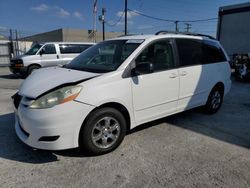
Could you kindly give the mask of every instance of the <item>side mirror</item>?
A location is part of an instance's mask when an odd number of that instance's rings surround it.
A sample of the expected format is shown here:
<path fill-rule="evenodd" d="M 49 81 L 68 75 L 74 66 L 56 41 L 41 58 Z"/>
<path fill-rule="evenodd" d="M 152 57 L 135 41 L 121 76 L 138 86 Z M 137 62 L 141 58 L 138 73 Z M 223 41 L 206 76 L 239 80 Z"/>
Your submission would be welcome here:
<path fill-rule="evenodd" d="M 41 57 L 42 55 L 42 54 L 46 53 L 44 52 L 46 51 L 42 48 L 39 53 L 40 55 Z"/>
<path fill-rule="evenodd" d="M 154 72 L 154 68 L 152 63 L 150 62 L 143 62 L 141 63 L 136 65 L 136 67 L 132 69 L 132 75 L 134 76 L 143 74 L 147 74 L 152 73 Z"/>

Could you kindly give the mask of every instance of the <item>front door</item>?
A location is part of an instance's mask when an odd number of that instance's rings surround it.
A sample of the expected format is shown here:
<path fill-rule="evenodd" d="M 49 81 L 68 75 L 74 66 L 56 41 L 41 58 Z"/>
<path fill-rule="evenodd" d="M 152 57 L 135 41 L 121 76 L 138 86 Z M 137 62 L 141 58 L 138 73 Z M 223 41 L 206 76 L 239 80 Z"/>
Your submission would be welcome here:
<path fill-rule="evenodd" d="M 45 44 L 47 45 L 43 46 L 42 50 L 42 54 L 40 55 L 41 59 L 41 62 L 42 66 L 46 67 L 51 66 L 55 66 L 59 64 L 60 64 L 60 60 L 58 55 L 54 44 Z"/>
<path fill-rule="evenodd" d="M 138 64 L 148 62 L 152 63 L 154 67 L 154 72 L 149 74 L 145 74 L 132 77 L 131 81 L 132 85 L 134 111 L 137 124 L 139 124 L 162 117 L 172 113 L 176 110 L 178 97 L 179 87 L 179 82 L 178 69 L 175 68 L 174 56 L 173 55 L 172 45 L 170 41 L 165 39 L 161 39 L 151 44 L 143 50 L 139 56 L 135 60 L 135 64 Z"/>

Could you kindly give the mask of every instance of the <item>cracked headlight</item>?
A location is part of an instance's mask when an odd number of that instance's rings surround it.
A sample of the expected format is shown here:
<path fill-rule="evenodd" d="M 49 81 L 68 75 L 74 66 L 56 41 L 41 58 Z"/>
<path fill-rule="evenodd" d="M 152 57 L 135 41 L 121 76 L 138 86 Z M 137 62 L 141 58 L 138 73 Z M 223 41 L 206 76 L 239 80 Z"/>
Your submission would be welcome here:
<path fill-rule="evenodd" d="M 61 104 L 74 100 L 79 94 L 82 88 L 82 86 L 77 85 L 75 86 L 69 86 L 58 89 L 51 92 L 39 98 L 33 102 L 30 106 L 30 108 L 35 109 L 51 108 L 52 107 L 56 105 Z"/>

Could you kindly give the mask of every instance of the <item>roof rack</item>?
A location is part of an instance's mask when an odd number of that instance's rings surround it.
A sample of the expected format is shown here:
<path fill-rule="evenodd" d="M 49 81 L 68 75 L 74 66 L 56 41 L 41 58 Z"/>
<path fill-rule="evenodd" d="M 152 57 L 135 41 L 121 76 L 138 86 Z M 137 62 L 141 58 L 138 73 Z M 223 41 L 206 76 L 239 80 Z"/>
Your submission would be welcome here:
<path fill-rule="evenodd" d="M 197 36 L 206 37 L 210 39 L 217 40 L 215 38 L 209 35 L 202 34 L 198 33 L 186 32 L 182 32 L 168 31 L 160 31 L 154 34 L 156 35 L 171 34 L 179 34 L 188 35 Z"/>

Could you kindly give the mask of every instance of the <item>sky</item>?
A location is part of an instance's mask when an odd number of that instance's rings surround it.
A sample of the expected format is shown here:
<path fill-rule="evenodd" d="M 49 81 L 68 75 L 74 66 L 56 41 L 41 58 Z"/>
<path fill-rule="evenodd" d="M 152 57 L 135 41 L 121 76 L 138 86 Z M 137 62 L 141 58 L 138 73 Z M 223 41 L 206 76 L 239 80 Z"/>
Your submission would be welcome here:
<path fill-rule="evenodd" d="M 8 29 L 17 29 L 21 36 L 25 36 L 61 28 L 93 29 L 93 0 L 0 0 L 0 34 L 8 35 Z M 139 13 L 159 18 L 184 21 L 202 19 L 217 18 L 219 7 L 229 5 L 247 2 L 247 0 L 128 0 L 128 7 L 130 11 L 128 13 L 128 32 L 132 34 L 143 34 L 154 33 L 160 30 L 174 30 L 175 26 L 174 23 L 170 22 L 155 20 L 141 16 Z M 101 10 L 104 6 L 106 9 L 106 14 L 105 18 L 106 22 L 106 31 L 113 31 L 124 32 L 124 4 L 125 0 L 97 0 L 97 15 L 101 15 Z M 209 21 L 192 23 L 190 31 L 200 33 L 209 34 L 215 36 L 217 24 L 217 20 L 213 20 Z M 184 23 L 179 23 L 179 30 L 184 31 L 186 26 Z M 97 19 L 97 30 L 101 31 L 102 27 L 100 22 Z"/>

